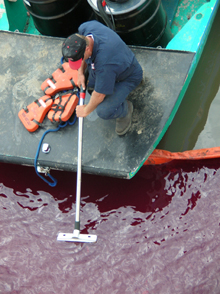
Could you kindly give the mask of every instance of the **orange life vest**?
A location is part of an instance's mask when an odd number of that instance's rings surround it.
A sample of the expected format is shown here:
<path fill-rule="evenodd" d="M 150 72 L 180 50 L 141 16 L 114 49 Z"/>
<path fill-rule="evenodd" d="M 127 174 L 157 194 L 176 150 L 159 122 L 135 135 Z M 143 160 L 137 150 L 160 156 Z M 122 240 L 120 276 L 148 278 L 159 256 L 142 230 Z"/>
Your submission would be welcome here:
<path fill-rule="evenodd" d="M 25 128 L 30 132 L 36 131 L 43 121 L 47 113 L 50 121 L 58 123 L 67 121 L 73 113 L 78 103 L 79 98 L 75 95 L 78 90 L 77 86 L 78 72 L 77 70 L 73 70 L 69 67 L 69 63 L 65 63 L 52 74 L 51 78 L 47 79 L 42 83 L 41 88 L 45 93 L 46 95 L 33 102 L 25 108 L 19 111 L 18 115 Z M 64 92 L 66 90 L 70 91 Z"/>
<path fill-rule="evenodd" d="M 70 118 L 78 103 L 79 99 L 71 90 L 70 92 L 58 93 L 55 97 L 54 103 L 53 104 L 49 111 L 48 116 L 49 120 L 52 122 L 64 122 L 68 120 Z"/>
<path fill-rule="evenodd" d="M 53 99 L 48 95 L 46 95 L 36 100 L 29 105 L 25 108 L 21 109 L 18 114 L 18 116 L 25 127 L 29 132 L 34 132 L 39 126 L 43 121 L 44 117 L 51 107 L 53 103 Z"/>
<path fill-rule="evenodd" d="M 47 96 L 48 95 L 52 96 L 59 92 L 64 90 L 68 90 L 72 89 L 77 86 L 78 72 L 77 70 L 73 70 L 69 67 L 69 63 L 67 62 L 65 63 L 64 63 L 53 73 L 51 77 L 47 79 L 42 83 L 41 88 Z"/>

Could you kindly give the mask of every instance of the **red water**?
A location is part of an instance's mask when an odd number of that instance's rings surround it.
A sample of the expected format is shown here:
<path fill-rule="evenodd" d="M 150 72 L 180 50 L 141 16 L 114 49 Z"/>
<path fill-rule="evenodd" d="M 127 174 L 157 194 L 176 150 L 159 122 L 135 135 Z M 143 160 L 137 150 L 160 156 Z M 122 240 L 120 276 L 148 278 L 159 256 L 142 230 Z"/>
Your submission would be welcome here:
<path fill-rule="evenodd" d="M 132 180 L 124 180 L 83 174 L 82 188 L 81 233 L 96 233 L 98 237 L 96 244 L 57 242 L 56 237 L 59 232 L 72 233 L 74 226 L 76 173 L 52 172 L 58 180 L 58 186 L 52 189 L 37 176 L 32 168 L 0 164 L 0 213 L 0 293 L 75 294 L 82 293 L 91 294 L 95 293 L 99 294 L 144 294 L 199 293 L 210 294 L 220 293 L 220 191 L 220 159 L 200 162 L 186 162 L 172 163 L 158 167 L 143 167 Z"/>

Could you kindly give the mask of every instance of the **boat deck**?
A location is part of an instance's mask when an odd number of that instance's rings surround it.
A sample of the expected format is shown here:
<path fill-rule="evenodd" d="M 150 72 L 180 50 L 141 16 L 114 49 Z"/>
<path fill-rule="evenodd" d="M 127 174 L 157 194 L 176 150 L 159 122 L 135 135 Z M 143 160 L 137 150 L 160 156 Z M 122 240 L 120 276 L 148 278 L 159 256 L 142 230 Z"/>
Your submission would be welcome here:
<path fill-rule="evenodd" d="M 180 102 L 178 99 L 193 59 L 195 53 L 140 47 L 133 46 L 132 49 L 144 70 L 144 78 L 140 86 L 128 97 L 134 104 L 133 124 L 129 133 L 122 137 L 117 136 L 115 132 L 115 120 L 105 121 L 93 116 L 84 119 L 82 167 L 82 172 L 125 178 L 131 178 L 139 169 L 158 143 L 170 124 Z M 40 87 L 42 82 L 52 74 L 60 65 L 62 39 L 0 31 L 0 63 L 2 67 L 2 72 L 0 80 L 0 98 L 1 102 L 0 115 L 0 133 L 1 137 L 0 150 L 0 161 L 28 165 L 34 165 L 34 161 L 39 142 L 46 129 L 55 128 L 48 119 L 44 119 L 45 129 L 41 128 L 30 134 L 23 126 L 18 117 L 18 111 L 44 95 Z M 61 170 L 75 171 L 77 164 L 77 123 L 60 130 L 56 133 L 48 133 L 43 142 L 50 144 L 51 150 L 49 154 L 39 153 L 38 165 Z"/>

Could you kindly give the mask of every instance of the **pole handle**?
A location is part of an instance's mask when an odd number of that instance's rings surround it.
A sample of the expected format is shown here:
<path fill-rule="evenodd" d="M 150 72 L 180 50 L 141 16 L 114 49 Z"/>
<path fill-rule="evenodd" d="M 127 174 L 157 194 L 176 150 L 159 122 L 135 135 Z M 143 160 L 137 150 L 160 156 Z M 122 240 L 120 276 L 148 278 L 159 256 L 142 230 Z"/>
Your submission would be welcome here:
<path fill-rule="evenodd" d="M 83 89 L 82 84 L 80 87 L 80 98 L 85 99 L 86 93 L 86 89 Z"/>

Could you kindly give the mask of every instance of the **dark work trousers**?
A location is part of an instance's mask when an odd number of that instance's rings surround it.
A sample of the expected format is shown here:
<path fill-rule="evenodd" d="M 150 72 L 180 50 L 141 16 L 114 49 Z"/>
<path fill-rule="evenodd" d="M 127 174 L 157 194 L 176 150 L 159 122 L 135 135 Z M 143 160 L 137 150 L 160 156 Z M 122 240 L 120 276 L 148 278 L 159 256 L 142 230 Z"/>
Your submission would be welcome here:
<path fill-rule="evenodd" d="M 116 81 L 114 91 L 112 95 L 106 95 L 103 101 L 97 106 L 96 110 L 99 117 L 106 120 L 111 119 L 121 118 L 126 116 L 128 112 L 128 105 L 126 99 L 131 92 L 139 85 L 141 81 L 143 76 L 143 72 L 141 67 L 135 58 L 129 70 L 128 77 L 124 80 L 120 81 Z M 89 76 L 89 82 L 88 87 L 93 88 L 94 86 L 94 82 Z"/>

